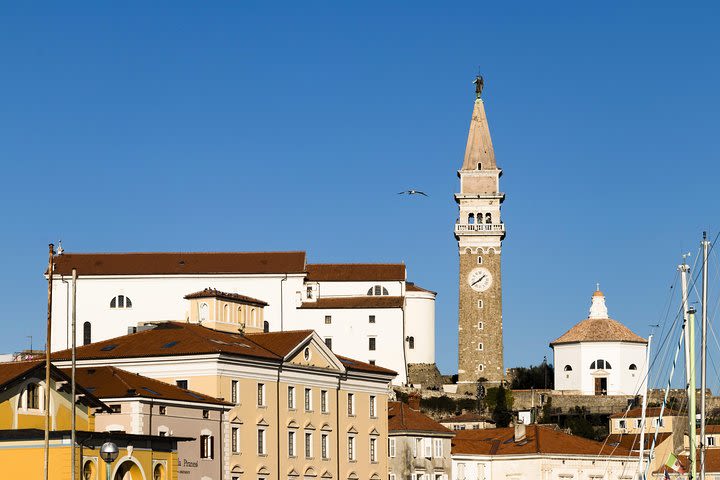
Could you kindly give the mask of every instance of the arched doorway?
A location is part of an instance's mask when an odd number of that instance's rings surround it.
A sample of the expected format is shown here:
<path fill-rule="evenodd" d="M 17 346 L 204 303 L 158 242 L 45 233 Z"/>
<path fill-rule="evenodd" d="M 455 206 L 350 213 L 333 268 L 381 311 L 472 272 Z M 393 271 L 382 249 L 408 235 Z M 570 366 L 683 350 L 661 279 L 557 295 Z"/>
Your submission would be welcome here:
<path fill-rule="evenodd" d="M 126 460 L 118 466 L 115 472 L 114 480 L 146 480 L 144 475 L 140 467 L 135 463 L 129 460 Z"/>

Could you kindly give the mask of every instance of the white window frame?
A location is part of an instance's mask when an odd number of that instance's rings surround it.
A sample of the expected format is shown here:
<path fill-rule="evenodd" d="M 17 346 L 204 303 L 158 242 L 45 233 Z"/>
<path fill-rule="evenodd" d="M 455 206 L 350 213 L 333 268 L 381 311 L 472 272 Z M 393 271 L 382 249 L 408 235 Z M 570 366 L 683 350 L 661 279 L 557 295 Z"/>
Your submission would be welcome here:
<path fill-rule="evenodd" d="M 378 459 L 377 452 L 377 438 L 372 436 L 369 440 L 369 452 L 370 462 L 373 463 L 377 463 Z"/>
<path fill-rule="evenodd" d="M 443 443 L 442 439 L 434 439 L 433 444 L 434 442 L 434 454 L 435 458 L 442 458 L 443 456 Z"/>
<path fill-rule="evenodd" d="M 266 428 L 262 427 L 257 429 L 257 453 L 259 456 L 263 456 L 267 455 L 267 441 Z"/>
<path fill-rule="evenodd" d="M 430 438 L 424 438 L 423 441 L 424 454 L 425 458 L 432 458 L 432 443 Z"/>
<path fill-rule="evenodd" d="M 306 387 L 304 390 L 304 404 L 305 412 L 312 412 L 313 410 L 312 399 L 312 389 Z"/>
<path fill-rule="evenodd" d="M 321 390 L 321 413 L 329 413 L 329 398 L 328 391 L 326 390 Z"/>
<path fill-rule="evenodd" d="M 348 461 L 356 461 L 356 436 L 353 434 L 348 434 L 347 449 L 348 457 Z"/>
<path fill-rule="evenodd" d="M 266 405 L 266 394 L 265 396 L 266 391 L 265 384 L 263 383 L 258 383 L 257 386 L 257 406 L 261 407 L 265 407 Z"/>
<path fill-rule="evenodd" d="M 288 430 L 288 455 L 291 459 L 296 457 L 296 433 L 294 430 L 290 430 L 289 432 Z"/>
<path fill-rule="evenodd" d="M 231 429 L 231 450 L 233 454 L 240 454 L 240 430 L 239 426 L 233 426 Z"/>
<path fill-rule="evenodd" d="M 393 459 L 396 455 L 396 439 L 392 437 L 388 438 L 388 456 Z"/>
<path fill-rule="evenodd" d="M 330 458 L 330 453 L 329 434 L 327 433 L 322 433 L 321 436 L 321 459 L 324 460 L 329 460 Z"/>
<path fill-rule="evenodd" d="M 347 396 L 347 400 L 348 406 L 347 410 L 348 416 L 355 416 L 355 395 L 352 393 L 348 393 Z"/>
<path fill-rule="evenodd" d="M 304 431 L 304 441 L 305 459 L 309 460 L 313 458 L 313 433 L 310 431 Z"/>
<path fill-rule="evenodd" d="M 231 380 L 231 402 L 234 404 L 240 404 L 240 397 L 239 380 Z"/>
<path fill-rule="evenodd" d="M 370 395 L 369 400 L 369 414 L 370 418 L 377 418 L 377 397 L 374 395 Z"/>
<path fill-rule="evenodd" d="M 296 408 L 296 390 L 295 386 L 290 386 L 289 384 L 288 389 L 288 399 L 287 397 L 288 405 L 288 409 L 291 410 L 295 410 Z"/>

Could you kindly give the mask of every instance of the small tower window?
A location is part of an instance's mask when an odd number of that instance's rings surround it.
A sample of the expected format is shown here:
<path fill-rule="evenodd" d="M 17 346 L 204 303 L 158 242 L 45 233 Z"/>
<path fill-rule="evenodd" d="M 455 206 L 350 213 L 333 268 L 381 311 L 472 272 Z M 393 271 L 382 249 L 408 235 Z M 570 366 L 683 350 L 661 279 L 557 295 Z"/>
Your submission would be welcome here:
<path fill-rule="evenodd" d="M 478 322 L 477 327 L 479 330 L 483 330 L 484 328 L 484 323 L 482 322 Z"/>
<path fill-rule="evenodd" d="M 478 256 L 477 258 L 477 262 L 480 266 L 483 262 L 482 256 Z"/>
<path fill-rule="evenodd" d="M 477 349 L 478 351 L 482 351 L 484 350 L 484 346 L 483 343 L 478 343 Z"/>
<path fill-rule="evenodd" d="M 486 213 L 485 218 L 485 223 L 487 224 L 491 224 L 492 222 L 492 217 L 490 213 Z"/>
<path fill-rule="evenodd" d="M 264 333 L 268 333 L 270 330 L 269 321 L 264 321 L 263 324 L 263 331 Z"/>
<path fill-rule="evenodd" d="M 474 224 L 475 222 L 475 215 L 474 213 L 470 213 L 468 216 L 468 224 Z"/>
<path fill-rule="evenodd" d="M 572 367 L 569 365 L 565 365 L 564 367 L 564 371 L 572 371 Z"/>
<path fill-rule="evenodd" d="M 119 295 L 112 298 L 110 302 L 110 308 L 116 308 L 121 309 L 128 308 L 132 308 L 132 302 L 130 298 L 123 295 Z"/>
<path fill-rule="evenodd" d="M 201 303 L 198 308 L 199 308 L 199 321 L 200 323 L 204 322 L 208 320 L 208 312 L 209 308 L 207 303 Z"/>
<path fill-rule="evenodd" d="M 482 309 L 484 307 L 484 303 L 483 300 L 478 300 L 478 301 L 477 305 L 479 309 Z"/>
<path fill-rule="evenodd" d="M 634 364 L 630 364 L 629 369 L 630 370 L 637 370 L 637 366 Z"/>
<path fill-rule="evenodd" d="M 482 170 L 482 165 L 481 163 L 477 163 L 477 170 Z"/>
<path fill-rule="evenodd" d="M 411 336 L 407 338 L 408 344 L 408 348 L 410 349 L 414 349 L 415 345 L 414 338 L 415 337 Z"/>

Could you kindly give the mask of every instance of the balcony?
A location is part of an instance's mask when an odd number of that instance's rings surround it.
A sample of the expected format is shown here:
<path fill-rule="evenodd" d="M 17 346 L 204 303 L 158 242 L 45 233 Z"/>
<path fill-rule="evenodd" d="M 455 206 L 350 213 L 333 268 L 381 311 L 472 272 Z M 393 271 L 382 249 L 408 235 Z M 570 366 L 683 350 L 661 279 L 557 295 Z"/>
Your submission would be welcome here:
<path fill-rule="evenodd" d="M 495 236 L 499 235 L 504 236 L 505 232 L 505 228 L 504 224 L 455 224 L 455 234 L 472 235 L 490 235 Z"/>

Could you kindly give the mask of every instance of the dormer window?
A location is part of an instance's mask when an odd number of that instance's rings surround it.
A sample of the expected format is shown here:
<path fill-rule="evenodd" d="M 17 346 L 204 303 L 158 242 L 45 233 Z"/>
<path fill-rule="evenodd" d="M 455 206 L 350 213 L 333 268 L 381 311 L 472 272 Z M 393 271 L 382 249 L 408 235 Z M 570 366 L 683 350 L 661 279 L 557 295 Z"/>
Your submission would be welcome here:
<path fill-rule="evenodd" d="M 123 295 L 119 295 L 111 299 L 110 304 L 110 308 L 115 309 L 115 308 L 119 309 L 132 308 L 132 302 L 130 298 Z"/>
<path fill-rule="evenodd" d="M 380 285 L 375 285 L 368 290 L 367 295 L 374 296 L 372 295 L 376 296 L 385 295 L 385 296 L 389 295 L 388 289 Z"/>

